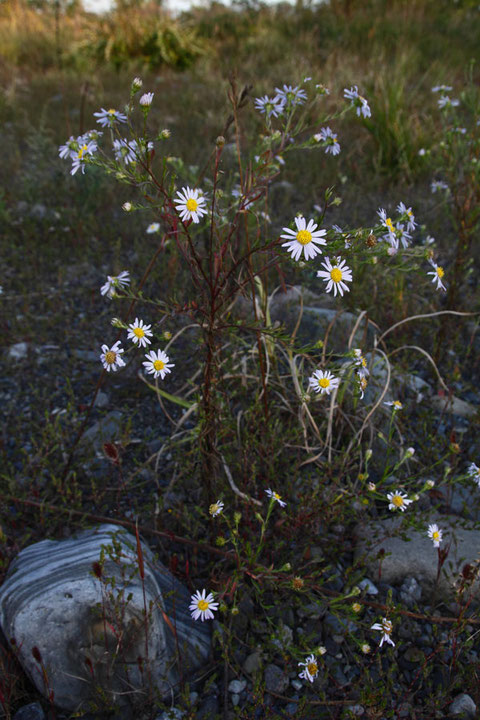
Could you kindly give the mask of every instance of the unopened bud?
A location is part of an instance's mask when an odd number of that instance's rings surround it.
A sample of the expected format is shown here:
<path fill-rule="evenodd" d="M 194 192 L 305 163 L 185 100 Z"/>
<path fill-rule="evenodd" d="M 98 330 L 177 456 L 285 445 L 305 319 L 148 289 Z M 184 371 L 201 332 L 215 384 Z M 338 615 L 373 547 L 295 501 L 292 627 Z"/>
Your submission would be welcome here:
<path fill-rule="evenodd" d="M 430 489 L 434 487 L 435 485 L 435 481 L 431 480 L 427 480 L 425 484 L 426 487 Z"/>
<path fill-rule="evenodd" d="M 365 458 L 367 462 L 371 459 L 373 452 L 371 448 L 368 448 L 365 454 Z"/>
<path fill-rule="evenodd" d="M 369 482 L 367 486 L 368 490 L 372 492 L 374 492 L 376 490 L 376 486 L 375 483 Z"/>
<path fill-rule="evenodd" d="M 167 139 L 171 136 L 171 132 L 168 128 L 164 128 L 161 132 L 160 134 L 160 138 L 163 139 Z"/>
<path fill-rule="evenodd" d="M 126 212 L 130 212 L 133 208 L 132 204 L 131 203 L 127 201 L 122 205 L 122 209 Z"/>
<path fill-rule="evenodd" d="M 132 92 L 138 92 L 141 88 L 143 84 L 143 82 L 141 78 L 137 77 L 136 76 L 132 82 Z"/>
<path fill-rule="evenodd" d="M 374 234 L 370 234 L 367 238 L 366 241 L 366 245 L 371 248 L 375 246 L 377 243 L 377 239 L 375 235 Z"/>

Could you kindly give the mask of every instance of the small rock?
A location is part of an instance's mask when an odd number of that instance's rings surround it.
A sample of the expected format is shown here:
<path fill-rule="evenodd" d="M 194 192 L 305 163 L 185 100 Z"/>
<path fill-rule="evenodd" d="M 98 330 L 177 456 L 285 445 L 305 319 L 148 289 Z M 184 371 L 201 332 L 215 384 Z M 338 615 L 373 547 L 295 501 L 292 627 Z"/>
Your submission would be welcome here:
<path fill-rule="evenodd" d="M 200 706 L 196 714 L 196 720 L 212 720 L 212 718 L 216 718 L 219 712 L 219 707 L 218 700 L 216 695 L 208 695 L 205 699 Z"/>
<path fill-rule="evenodd" d="M 107 394 L 100 390 L 97 394 L 94 404 L 94 408 L 95 407 L 103 408 L 107 406 L 109 402 L 109 397 Z"/>
<path fill-rule="evenodd" d="M 289 681 L 288 676 L 279 667 L 274 664 L 270 664 L 266 666 L 264 676 L 266 689 L 281 694 L 288 687 Z"/>
<path fill-rule="evenodd" d="M 15 361 L 19 361 L 27 358 L 28 352 L 28 344 L 25 342 L 21 342 L 10 346 L 8 350 L 8 355 L 9 359 Z"/>
<path fill-rule="evenodd" d="M 362 716 L 365 712 L 365 710 L 363 706 L 359 704 L 355 704 L 357 705 L 348 706 L 348 708 L 349 712 L 355 716 L 359 716 L 358 717 Z"/>
<path fill-rule="evenodd" d="M 239 702 L 240 699 L 240 695 L 236 693 L 233 693 L 231 698 L 233 706 L 237 706 Z"/>
<path fill-rule="evenodd" d="M 184 717 L 185 713 L 184 711 L 174 707 L 166 711 L 164 711 L 161 715 L 157 716 L 156 720 L 180 720 Z"/>
<path fill-rule="evenodd" d="M 12 720 L 45 720 L 45 715 L 43 710 L 38 700 L 37 702 L 31 703 L 20 708 L 15 714 Z"/>
<path fill-rule="evenodd" d="M 82 438 L 82 442 L 91 444 L 95 450 L 100 450 L 104 443 L 113 441 L 119 438 L 121 433 L 122 419 L 122 413 L 117 410 L 113 410 L 91 426 L 84 434 Z"/>
<path fill-rule="evenodd" d="M 303 684 L 300 680 L 296 679 L 291 680 L 291 684 L 295 689 L 299 691 L 302 689 L 303 685 Z"/>
<path fill-rule="evenodd" d="M 240 680 L 236 679 L 234 680 L 233 680 L 229 683 L 228 688 L 231 693 L 239 694 L 240 693 L 245 689 L 247 684 L 246 680 Z"/>
<path fill-rule="evenodd" d="M 470 718 L 474 718 L 476 713 L 476 706 L 474 702 L 470 696 L 466 693 L 462 693 L 456 697 L 453 701 L 450 706 L 450 710 L 451 714 L 456 715 L 464 714 Z"/>
<path fill-rule="evenodd" d="M 244 662 L 243 667 L 244 671 L 249 674 L 253 674 L 259 670 L 261 663 L 261 654 L 258 650 L 248 655 Z"/>
<path fill-rule="evenodd" d="M 362 590 L 365 590 L 366 594 L 369 595 L 377 595 L 379 591 L 372 581 L 367 578 L 364 578 L 363 580 L 358 583 L 358 587 Z"/>
<path fill-rule="evenodd" d="M 464 418 L 474 417 L 478 413 L 479 407 L 467 402 L 455 396 L 446 397 L 444 396 L 436 395 L 429 399 L 430 405 L 436 410 L 442 413 L 447 413 L 457 415 Z"/>
<path fill-rule="evenodd" d="M 406 577 L 399 591 L 400 599 L 406 606 L 410 608 L 414 606 L 421 599 L 422 593 L 422 589 L 415 577 Z"/>

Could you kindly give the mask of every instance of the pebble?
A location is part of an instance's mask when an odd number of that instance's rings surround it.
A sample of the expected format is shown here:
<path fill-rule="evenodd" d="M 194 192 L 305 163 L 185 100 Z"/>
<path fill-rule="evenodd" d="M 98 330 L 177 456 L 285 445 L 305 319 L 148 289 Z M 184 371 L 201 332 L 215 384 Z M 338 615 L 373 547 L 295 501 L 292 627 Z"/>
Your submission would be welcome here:
<path fill-rule="evenodd" d="M 17 711 L 13 717 L 13 720 L 45 720 L 45 715 L 43 710 L 39 702 L 31 703 L 22 707 Z"/>
<path fill-rule="evenodd" d="M 21 342 L 10 346 L 8 350 L 8 356 L 10 360 L 19 361 L 27 358 L 28 352 L 28 344 L 25 342 Z"/>
<path fill-rule="evenodd" d="M 372 581 L 367 578 L 365 578 L 359 582 L 358 586 L 361 590 L 365 590 L 366 594 L 369 595 L 377 595 L 379 591 Z"/>
<path fill-rule="evenodd" d="M 240 680 L 236 679 L 234 680 L 233 680 L 229 683 L 228 688 L 231 693 L 238 694 L 242 692 L 246 687 L 247 683 L 246 680 Z"/>
<path fill-rule="evenodd" d="M 261 665 L 261 654 L 258 650 L 248 655 L 244 662 L 243 667 L 244 671 L 249 674 L 253 674 L 258 671 Z"/>
<path fill-rule="evenodd" d="M 470 718 L 475 718 L 476 712 L 476 706 L 472 698 L 466 693 L 462 693 L 456 697 L 453 701 L 450 706 L 450 713 L 454 715 L 458 715 L 463 714 Z"/>
<path fill-rule="evenodd" d="M 266 666 L 264 675 L 265 681 L 266 689 L 280 694 L 284 692 L 289 683 L 288 676 L 279 667 L 274 664 L 270 664 Z"/>

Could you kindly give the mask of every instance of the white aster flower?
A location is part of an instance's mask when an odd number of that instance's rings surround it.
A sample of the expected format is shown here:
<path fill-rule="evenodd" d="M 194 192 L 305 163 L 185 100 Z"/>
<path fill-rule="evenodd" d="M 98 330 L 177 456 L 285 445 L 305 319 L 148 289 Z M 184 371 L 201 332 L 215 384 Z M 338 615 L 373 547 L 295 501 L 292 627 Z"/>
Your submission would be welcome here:
<path fill-rule="evenodd" d="M 398 242 L 396 234 L 396 231 L 391 218 L 387 216 L 386 209 L 380 208 L 377 212 L 381 221 L 382 226 L 384 227 L 387 232 L 383 237 L 383 239 L 390 243 L 394 247 L 398 247 Z"/>
<path fill-rule="evenodd" d="M 326 143 L 325 149 L 325 153 L 335 155 L 339 154 L 341 149 L 337 139 L 337 135 L 333 133 L 330 127 L 321 128 L 320 133 L 314 135 L 314 139 L 318 142 L 322 142 Z"/>
<path fill-rule="evenodd" d="M 410 206 L 408 209 L 403 202 L 401 201 L 397 207 L 398 214 L 407 216 L 407 230 L 410 231 L 414 230 L 416 226 L 415 217 Z"/>
<path fill-rule="evenodd" d="M 349 288 L 345 282 L 352 282 L 352 273 L 350 269 L 341 258 L 334 258 L 334 263 L 332 264 L 329 257 L 326 257 L 322 265 L 326 269 L 317 271 L 317 277 L 321 278 L 327 283 L 326 292 L 331 292 L 332 288 L 336 297 L 338 291 L 342 297 L 345 291 L 349 292 Z"/>
<path fill-rule="evenodd" d="M 426 273 L 432 276 L 432 283 L 436 284 L 436 289 L 446 291 L 446 288 L 441 279 L 444 277 L 444 269 L 440 266 L 435 263 L 430 259 L 430 263 L 434 270 Z"/>
<path fill-rule="evenodd" d="M 368 381 L 366 375 L 361 373 L 361 370 L 357 370 L 357 374 L 359 385 L 360 395 L 360 399 L 364 398 L 365 391 L 368 385 Z"/>
<path fill-rule="evenodd" d="M 122 161 L 126 164 L 137 162 L 138 146 L 136 140 L 118 139 L 114 139 L 113 144 L 114 153 L 116 161 Z"/>
<path fill-rule="evenodd" d="M 397 411 L 403 409 L 403 405 L 400 401 L 396 400 L 392 401 L 388 401 L 384 402 L 384 405 L 392 407 L 394 411 Z"/>
<path fill-rule="evenodd" d="M 299 674 L 299 678 L 308 680 L 313 683 L 314 679 L 318 674 L 318 664 L 315 656 L 311 653 L 304 662 L 299 662 L 298 665 L 304 667 L 304 670 Z"/>
<path fill-rule="evenodd" d="M 145 347 L 152 342 L 148 337 L 152 337 L 151 325 L 145 325 L 143 321 L 136 318 L 134 323 L 128 325 L 128 339 L 130 339 L 136 344 L 140 347 Z"/>
<path fill-rule="evenodd" d="M 432 193 L 436 193 L 438 191 L 449 191 L 449 187 L 448 184 L 443 181 L 432 181 L 431 186 L 431 191 Z"/>
<path fill-rule="evenodd" d="M 276 491 L 272 491 L 270 488 L 265 491 L 267 496 L 279 503 L 281 507 L 285 507 L 286 506 L 286 502 L 281 499 L 281 495 L 279 495 Z"/>
<path fill-rule="evenodd" d="M 78 144 L 76 139 L 71 135 L 69 139 L 64 145 L 59 146 L 59 157 L 63 159 L 69 158 L 73 159 L 78 151 Z"/>
<path fill-rule="evenodd" d="M 183 221 L 190 220 L 194 223 L 198 223 L 203 215 L 207 215 L 207 210 L 205 207 L 205 199 L 199 189 L 192 189 L 188 187 L 183 187 L 181 191 L 177 192 L 177 198 L 173 201 Z"/>
<path fill-rule="evenodd" d="M 428 536 L 433 542 L 434 547 L 437 548 L 439 547 L 442 540 L 443 533 L 441 529 L 439 529 L 437 524 L 431 524 L 428 528 Z"/>
<path fill-rule="evenodd" d="M 108 372 L 117 370 L 117 368 L 125 365 L 125 363 L 121 356 L 124 351 L 120 345 L 120 341 L 117 341 L 110 349 L 107 344 L 102 345 L 102 352 L 100 356 L 103 366 Z"/>
<path fill-rule="evenodd" d="M 133 208 L 132 203 L 127 201 L 122 205 L 122 209 L 126 212 L 128 212 L 132 211 Z"/>
<path fill-rule="evenodd" d="M 127 286 L 130 282 L 130 277 L 128 271 L 123 271 L 117 276 L 107 276 L 107 281 L 101 288 L 101 294 L 111 298 L 115 297 L 118 289 L 122 289 Z"/>
<path fill-rule="evenodd" d="M 158 233 L 160 229 L 160 224 L 157 222 L 153 222 L 147 227 L 146 232 L 147 234 L 151 234 Z"/>
<path fill-rule="evenodd" d="M 387 498 L 389 502 L 388 508 L 392 511 L 398 509 L 403 512 L 409 504 L 413 502 L 412 500 L 408 499 L 407 495 L 399 491 L 387 493 Z"/>
<path fill-rule="evenodd" d="M 295 261 L 299 260 L 303 250 L 305 259 L 308 260 L 316 256 L 321 251 L 318 245 L 326 245 L 326 240 L 322 237 L 326 235 L 326 229 L 317 230 L 317 225 L 311 218 L 307 224 L 304 216 L 295 217 L 295 223 L 297 231 L 284 227 L 280 237 L 288 242 L 282 243 L 282 247 L 286 247 Z"/>
<path fill-rule="evenodd" d="M 344 88 L 344 95 L 345 99 L 350 100 L 352 105 L 356 109 L 356 113 L 359 118 L 362 114 L 364 118 L 371 117 L 371 112 L 370 108 L 366 99 L 359 95 L 357 86 L 354 86 L 349 89 Z"/>
<path fill-rule="evenodd" d="M 153 92 L 149 92 L 144 94 L 140 97 L 139 103 L 141 106 L 146 107 L 150 106 L 153 100 L 154 94 Z"/>
<path fill-rule="evenodd" d="M 117 123 L 126 123 L 127 119 L 126 115 L 114 109 L 107 110 L 103 108 L 98 112 L 94 113 L 94 116 L 98 118 L 97 121 L 102 127 L 113 127 Z"/>
<path fill-rule="evenodd" d="M 275 98 L 270 98 L 266 95 L 255 99 L 254 104 L 256 109 L 263 114 L 266 114 L 267 117 L 272 117 L 270 116 L 279 117 L 283 112 L 285 104 Z"/>
<path fill-rule="evenodd" d="M 141 88 L 143 86 L 143 82 L 141 78 L 137 77 L 135 77 L 132 82 L 132 89 L 134 92 L 138 92 Z"/>
<path fill-rule="evenodd" d="M 305 91 L 298 86 L 295 87 L 284 84 L 282 89 L 278 88 L 275 88 L 276 94 L 274 101 L 283 105 L 287 105 L 287 107 L 292 107 L 303 104 L 307 99 L 307 95 Z"/>
<path fill-rule="evenodd" d="M 480 488 L 480 469 L 473 461 L 469 466 L 467 472 L 470 478 L 474 480 L 478 485 Z"/>
<path fill-rule="evenodd" d="M 432 92 L 448 92 L 452 90 L 452 86 L 444 85 L 443 84 L 432 87 Z"/>
<path fill-rule="evenodd" d="M 424 148 L 420 148 L 418 152 L 418 155 L 421 156 L 425 156 L 426 154 L 426 149 Z"/>
<path fill-rule="evenodd" d="M 218 515 L 222 512 L 224 507 L 224 503 L 220 500 L 215 503 L 211 504 L 209 508 L 209 512 L 212 517 L 216 517 Z"/>
<path fill-rule="evenodd" d="M 357 373 L 361 377 L 369 375 L 369 371 L 367 367 L 367 362 L 366 358 L 362 354 L 362 350 L 358 348 L 354 350 L 354 354 L 355 358 L 354 361 L 354 365 L 358 367 Z"/>
<path fill-rule="evenodd" d="M 329 371 L 316 370 L 309 379 L 309 387 L 313 388 L 316 393 L 327 394 L 329 395 L 332 390 L 338 388 L 340 382 L 339 378 L 336 377 Z"/>
<path fill-rule="evenodd" d="M 460 104 L 458 99 L 452 99 L 447 95 L 443 95 L 439 98 L 438 103 L 438 107 L 441 109 L 448 107 L 456 107 Z"/>
<path fill-rule="evenodd" d="M 169 363 L 169 357 L 164 353 L 166 352 L 160 350 L 156 351 L 151 350 L 148 354 L 144 354 L 148 361 L 143 363 L 148 374 L 153 374 L 156 379 L 159 375 L 163 381 L 166 374 L 171 372 L 170 368 L 175 366 L 173 363 Z"/>
<path fill-rule="evenodd" d="M 379 630 L 383 633 L 380 641 L 379 645 L 381 648 L 385 641 L 395 647 L 395 644 L 392 640 L 390 636 L 392 632 L 393 628 L 392 622 L 385 618 L 384 617 L 380 623 L 376 623 L 370 627 L 372 628 L 370 629 Z"/>
<path fill-rule="evenodd" d="M 85 139 L 81 137 L 77 139 L 78 149 L 72 157 L 72 163 L 71 174 L 74 175 L 80 167 L 83 175 L 85 171 L 85 166 L 88 161 L 88 158 L 94 155 L 98 147 L 96 141 Z"/>
<path fill-rule="evenodd" d="M 197 590 L 195 594 L 191 596 L 191 602 L 189 609 L 194 620 L 198 620 L 200 618 L 202 622 L 207 619 L 213 619 L 214 615 L 212 611 L 216 611 L 218 608 L 218 603 L 214 602 L 214 598 L 211 592 L 206 596 L 206 591 L 204 588 L 201 593 Z"/>

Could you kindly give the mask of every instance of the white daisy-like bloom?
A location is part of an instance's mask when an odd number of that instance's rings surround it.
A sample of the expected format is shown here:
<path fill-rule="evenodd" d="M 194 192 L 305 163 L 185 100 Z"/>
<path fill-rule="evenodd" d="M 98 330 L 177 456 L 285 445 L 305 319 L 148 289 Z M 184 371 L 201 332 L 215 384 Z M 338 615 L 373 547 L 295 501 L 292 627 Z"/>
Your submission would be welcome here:
<path fill-rule="evenodd" d="M 431 91 L 435 93 L 440 92 L 448 92 L 452 90 L 453 88 L 454 87 L 442 84 L 432 87 Z"/>
<path fill-rule="evenodd" d="M 480 488 L 480 469 L 473 461 L 469 466 L 467 472 L 470 478 L 474 480 L 478 485 Z"/>
<path fill-rule="evenodd" d="M 361 117 L 361 115 L 365 118 L 371 117 L 371 110 L 366 99 L 361 96 L 358 92 L 358 86 L 354 86 L 349 89 L 344 88 L 344 95 L 345 99 L 350 100 L 353 107 L 355 107 L 357 116 Z"/>
<path fill-rule="evenodd" d="M 275 98 L 270 98 L 266 95 L 255 99 L 254 103 L 255 107 L 260 113 L 264 114 L 268 117 L 274 116 L 275 117 L 279 117 L 283 113 L 285 105 L 280 101 Z"/>
<path fill-rule="evenodd" d="M 85 171 L 85 166 L 88 161 L 88 158 L 94 155 L 98 147 L 96 141 L 84 139 L 81 137 L 77 139 L 78 145 L 78 149 L 72 157 L 72 162 L 71 175 L 75 175 L 80 167 L 83 175 Z"/>
<path fill-rule="evenodd" d="M 360 399 L 364 398 L 365 391 L 368 385 L 368 381 L 366 375 L 362 374 L 360 374 L 360 371 L 357 371 L 357 375 L 359 384 L 360 395 Z"/>
<path fill-rule="evenodd" d="M 156 379 L 159 375 L 163 381 L 166 374 L 171 372 L 170 368 L 174 367 L 174 363 L 169 363 L 169 358 L 164 351 L 159 350 L 155 352 L 153 350 L 145 355 L 147 362 L 143 362 L 147 373 L 153 374 Z"/>
<path fill-rule="evenodd" d="M 191 602 L 189 609 L 194 620 L 198 620 L 200 618 L 202 622 L 209 619 L 213 619 L 214 617 L 213 611 L 218 610 L 218 603 L 214 602 L 214 598 L 211 592 L 207 596 L 204 588 L 201 594 L 198 589 L 195 594 L 191 596 Z"/>
<path fill-rule="evenodd" d="M 318 664 L 315 656 L 311 653 L 304 662 L 298 662 L 298 665 L 304 667 L 304 669 L 299 675 L 300 678 L 310 681 L 312 684 L 318 673 Z"/>
<path fill-rule="evenodd" d="M 330 394 L 332 390 L 338 388 L 340 382 L 339 378 L 335 377 L 330 371 L 323 371 L 319 369 L 315 371 L 311 377 L 309 377 L 309 386 L 317 393 L 326 394 Z"/>
<path fill-rule="evenodd" d="M 212 517 L 216 517 L 217 516 L 222 512 L 224 507 L 224 503 L 219 500 L 215 503 L 211 504 L 209 508 L 209 512 Z"/>
<path fill-rule="evenodd" d="M 127 286 L 130 282 L 130 277 L 128 271 L 123 271 L 117 276 L 107 276 L 107 282 L 102 286 L 100 291 L 102 295 L 107 295 L 107 297 L 112 298 L 116 296 L 118 289 L 122 289 Z"/>
<path fill-rule="evenodd" d="M 442 540 L 443 534 L 442 530 L 438 528 L 438 524 L 431 524 L 428 528 L 428 536 L 433 542 L 434 547 L 437 548 L 439 547 Z"/>
<path fill-rule="evenodd" d="M 265 491 L 267 496 L 279 503 L 281 507 L 285 507 L 286 506 L 286 502 L 281 499 L 281 495 L 279 495 L 276 491 L 272 491 L 270 488 Z"/>
<path fill-rule="evenodd" d="M 431 186 L 431 193 L 435 193 L 439 191 L 449 191 L 449 187 L 448 184 L 443 181 L 432 181 Z"/>
<path fill-rule="evenodd" d="M 326 245 L 326 240 L 322 237 L 326 235 L 326 229 L 317 230 L 317 224 L 311 219 L 307 223 L 304 216 L 295 217 L 296 231 L 285 226 L 280 237 L 288 242 L 282 243 L 282 247 L 286 247 L 295 261 L 299 260 L 303 251 L 305 259 L 308 260 L 314 257 L 321 252 L 319 245 Z"/>
<path fill-rule="evenodd" d="M 332 264 L 329 257 L 326 257 L 322 265 L 326 269 L 317 271 L 317 277 L 321 278 L 327 283 L 326 292 L 331 292 L 333 288 L 334 296 L 336 296 L 338 291 L 343 298 L 344 291 L 348 292 L 349 288 L 345 282 L 352 282 L 352 273 L 350 269 L 341 258 L 334 258 L 334 263 Z"/>
<path fill-rule="evenodd" d="M 276 95 L 274 99 L 277 103 L 281 103 L 290 107 L 303 104 L 307 99 L 307 95 L 305 91 L 298 86 L 294 87 L 293 86 L 284 84 L 282 89 L 278 88 L 275 88 Z"/>
<path fill-rule="evenodd" d="M 440 266 L 435 263 L 430 259 L 430 263 L 434 270 L 426 273 L 432 276 L 432 283 L 436 284 L 436 289 L 446 291 L 446 288 L 441 279 L 444 277 L 444 269 Z"/>
<path fill-rule="evenodd" d="M 145 347 L 152 342 L 149 338 L 153 336 L 151 329 L 151 325 L 145 325 L 143 321 L 136 318 L 134 323 L 128 325 L 128 339 L 130 339 L 136 344 L 140 347 Z"/>
<path fill-rule="evenodd" d="M 149 93 L 144 93 L 140 98 L 139 103 L 141 106 L 146 107 L 150 106 L 153 100 L 154 94 L 153 92 L 147 92 Z"/>
<path fill-rule="evenodd" d="M 207 214 L 207 210 L 205 206 L 205 199 L 199 189 L 192 189 L 188 187 L 183 187 L 181 191 L 177 192 L 177 197 L 174 201 L 176 208 L 180 215 L 180 217 L 183 221 L 192 220 L 194 224 L 199 222 L 202 216 Z"/>
<path fill-rule="evenodd" d="M 398 509 L 404 512 L 406 508 L 413 500 L 408 499 L 407 495 L 400 491 L 395 491 L 387 494 L 387 498 L 389 502 L 388 508 L 393 511 Z"/>
<path fill-rule="evenodd" d="M 403 202 L 400 202 L 397 207 L 397 210 L 400 215 L 407 215 L 407 230 L 412 231 L 415 229 L 416 225 L 415 217 L 412 211 L 412 208 L 410 207 L 407 208 Z"/>
<path fill-rule="evenodd" d="M 384 405 L 392 407 L 394 411 L 397 411 L 403 409 L 403 405 L 400 401 L 396 400 L 392 401 L 386 401 L 385 400 Z"/>
<path fill-rule="evenodd" d="M 124 114 L 114 109 L 107 109 L 102 108 L 99 112 L 94 113 L 93 115 L 98 118 L 97 121 L 102 127 L 113 127 L 117 123 L 127 123 L 127 116 Z"/>
<path fill-rule="evenodd" d="M 76 139 L 74 136 L 70 136 L 69 140 L 63 145 L 59 146 L 59 157 L 63 159 L 69 158 L 73 159 L 78 151 L 78 144 Z"/>
<path fill-rule="evenodd" d="M 441 109 L 448 107 L 456 107 L 460 104 L 458 99 L 452 99 L 447 95 L 443 95 L 439 98 L 438 103 L 438 107 Z"/>
<path fill-rule="evenodd" d="M 363 355 L 361 349 L 357 348 L 358 349 L 354 349 L 354 365 L 358 367 L 357 373 L 360 377 L 369 376 L 369 371 L 367 365 L 367 360 Z"/>
<path fill-rule="evenodd" d="M 138 146 L 136 140 L 118 139 L 114 139 L 113 144 L 114 153 L 116 161 L 122 161 L 126 164 L 137 162 Z"/>
<path fill-rule="evenodd" d="M 397 241 L 396 231 L 391 218 L 387 216 L 386 209 L 380 208 L 377 212 L 380 219 L 382 225 L 387 232 L 383 237 L 383 239 L 389 242 L 393 247 L 398 246 L 398 239 Z"/>
<path fill-rule="evenodd" d="M 337 136 L 331 129 L 330 127 L 321 128 L 320 133 L 314 135 L 314 139 L 318 142 L 326 142 L 325 153 L 327 154 L 329 153 L 335 156 L 340 153 L 340 144 L 338 143 Z"/>
<path fill-rule="evenodd" d="M 408 231 L 408 223 L 407 226 L 407 230 L 402 223 L 397 223 L 395 231 L 397 246 L 400 242 L 404 248 L 407 248 L 412 238 L 411 234 Z"/>
<path fill-rule="evenodd" d="M 107 344 L 102 345 L 102 352 L 100 356 L 103 366 L 108 372 L 117 370 L 117 368 L 125 365 L 125 363 L 121 356 L 124 351 L 121 347 L 120 341 L 117 341 L 110 349 Z"/>
<path fill-rule="evenodd" d="M 381 623 L 376 623 L 370 627 L 371 629 L 378 630 L 382 632 L 382 636 L 379 645 L 381 648 L 385 641 L 393 646 L 396 646 L 390 636 L 392 632 L 393 628 L 392 622 L 383 617 Z"/>
<path fill-rule="evenodd" d="M 426 154 L 426 149 L 424 148 L 420 148 L 418 152 L 418 155 L 421 156 L 425 156 Z"/>
<path fill-rule="evenodd" d="M 146 234 L 151 234 L 158 233 L 160 229 L 160 224 L 157 222 L 152 222 L 154 223 L 150 223 L 146 230 Z"/>

